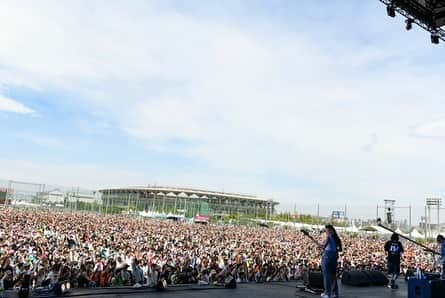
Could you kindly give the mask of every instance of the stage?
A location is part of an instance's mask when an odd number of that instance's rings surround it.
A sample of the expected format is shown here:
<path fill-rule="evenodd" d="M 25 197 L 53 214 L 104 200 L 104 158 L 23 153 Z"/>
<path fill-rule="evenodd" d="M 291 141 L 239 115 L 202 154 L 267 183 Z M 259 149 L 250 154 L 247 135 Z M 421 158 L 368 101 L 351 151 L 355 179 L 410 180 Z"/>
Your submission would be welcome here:
<path fill-rule="evenodd" d="M 262 284 L 252 283 L 238 284 L 237 289 L 226 289 L 221 287 L 199 286 L 195 285 L 191 286 L 182 286 L 168 287 L 165 291 L 159 292 L 149 288 L 143 288 L 135 289 L 130 287 L 112 288 L 74 289 L 69 293 L 64 296 L 66 297 L 145 297 L 149 296 L 154 297 L 208 297 L 221 298 L 225 297 L 238 298 L 244 297 L 259 298 L 272 297 L 276 298 L 281 297 L 300 297 L 304 298 L 317 297 L 321 295 L 303 292 L 296 288 L 296 282 L 273 282 Z M 353 287 L 340 285 L 340 297 L 349 298 L 368 298 L 391 297 L 396 298 L 407 297 L 407 284 L 404 280 L 400 280 L 399 284 L 400 288 L 397 290 L 392 290 L 384 286 L 358 287 Z M 34 297 L 55 297 L 53 296 L 33 296 Z"/>

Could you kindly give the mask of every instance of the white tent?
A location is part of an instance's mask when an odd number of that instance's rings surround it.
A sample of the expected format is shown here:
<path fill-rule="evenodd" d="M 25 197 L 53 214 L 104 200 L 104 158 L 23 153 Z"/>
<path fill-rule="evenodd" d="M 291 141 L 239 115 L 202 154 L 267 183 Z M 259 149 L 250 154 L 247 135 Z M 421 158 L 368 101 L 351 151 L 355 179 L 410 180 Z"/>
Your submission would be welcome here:
<path fill-rule="evenodd" d="M 356 233 L 360 231 L 359 230 L 355 225 L 354 223 L 352 226 L 348 227 L 345 228 L 345 231 L 350 232 Z"/>
<path fill-rule="evenodd" d="M 411 237 L 416 238 L 422 238 L 425 236 L 423 235 L 418 231 L 416 231 L 418 230 L 414 228 L 411 232 Z"/>
<path fill-rule="evenodd" d="M 373 225 L 372 228 L 376 230 L 377 233 L 382 234 L 391 234 L 393 233 L 379 226 L 377 226 Z"/>

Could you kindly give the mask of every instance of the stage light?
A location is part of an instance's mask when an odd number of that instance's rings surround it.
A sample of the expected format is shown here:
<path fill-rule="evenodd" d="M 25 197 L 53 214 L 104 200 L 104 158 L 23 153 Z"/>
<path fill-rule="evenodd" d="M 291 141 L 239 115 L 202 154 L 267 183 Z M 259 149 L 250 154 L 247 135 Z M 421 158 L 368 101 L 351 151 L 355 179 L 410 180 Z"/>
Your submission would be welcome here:
<path fill-rule="evenodd" d="M 436 33 L 432 33 L 431 36 L 431 43 L 435 44 L 439 44 L 439 35 Z"/>
<path fill-rule="evenodd" d="M 408 19 L 407 18 L 405 22 L 406 24 L 406 30 L 408 31 L 412 29 L 412 24 L 414 21 L 413 19 L 409 18 Z"/>
<path fill-rule="evenodd" d="M 387 12 L 388 16 L 393 17 L 393 19 L 396 15 L 395 9 L 394 6 L 390 5 L 388 5 L 387 8 Z"/>

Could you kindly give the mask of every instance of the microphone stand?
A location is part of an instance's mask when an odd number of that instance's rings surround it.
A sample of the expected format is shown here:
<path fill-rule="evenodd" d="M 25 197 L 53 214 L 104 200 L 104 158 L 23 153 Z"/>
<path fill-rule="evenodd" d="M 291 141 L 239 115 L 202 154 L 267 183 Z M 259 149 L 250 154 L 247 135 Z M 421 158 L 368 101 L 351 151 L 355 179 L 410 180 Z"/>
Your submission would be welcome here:
<path fill-rule="evenodd" d="M 441 255 L 440 253 L 412 239 L 408 237 L 398 233 L 390 228 L 385 226 L 381 224 L 381 220 L 379 218 L 377 221 L 377 225 L 393 233 L 395 233 L 399 235 L 400 237 L 413 243 L 423 248 L 424 250 L 429 252 L 435 255 Z"/>
<path fill-rule="evenodd" d="M 384 228 L 384 229 L 397 234 L 402 238 L 411 242 L 421 247 L 427 252 L 431 253 L 432 254 L 433 264 L 433 269 L 435 272 L 436 268 L 436 255 L 440 255 L 442 254 L 428 247 L 423 244 L 416 241 L 406 236 L 400 234 L 396 232 L 390 228 L 383 225 L 380 218 L 378 218 L 377 221 L 377 225 L 380 227 Z"/>

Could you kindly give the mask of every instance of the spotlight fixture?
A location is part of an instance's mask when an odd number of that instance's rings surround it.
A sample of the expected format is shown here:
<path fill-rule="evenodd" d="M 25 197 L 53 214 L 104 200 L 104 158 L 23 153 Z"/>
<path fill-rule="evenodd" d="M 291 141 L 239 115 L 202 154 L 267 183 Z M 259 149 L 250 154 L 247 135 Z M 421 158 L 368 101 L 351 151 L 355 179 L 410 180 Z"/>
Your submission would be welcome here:
<path fill-rule="evenodd" d="M 412 18 L 408 18 L 408 20 L 407 18 L 405 22 L 406 24 L 406 30 L 408 31 L 412 29 L 412 25 L 414 21 Z"/>
<path fill-rule="evenodd" d="M 396 15 L 395 9 L 393 5 L 388 5 L 387 8 L 387 15 L 390 17 L 394 18 Z"/>
<path fill-rule="evenodd" d="M 431 43 L 434 44 L 439 44 L 439 35 L 436 33 L 432 33 L 431 36 Z"/>

